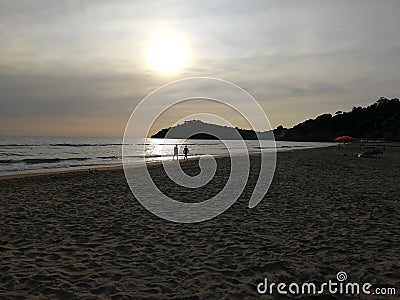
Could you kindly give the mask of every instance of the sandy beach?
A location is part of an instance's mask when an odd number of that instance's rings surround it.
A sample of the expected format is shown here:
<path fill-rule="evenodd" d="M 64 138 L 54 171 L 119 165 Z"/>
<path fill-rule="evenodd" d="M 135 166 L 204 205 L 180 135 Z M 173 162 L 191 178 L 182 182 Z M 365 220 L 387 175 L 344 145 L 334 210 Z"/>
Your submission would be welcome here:
<path fill-rule="evenodd" d="M 121 169 L 103 169 L 92 173 L 82 171 L 0 180 L 0 299 L 258 299 L 257 285 L 265 279 L 276 282 L 309 282 L 320 283 L 335 279 L 338 272 L 346 272 L 350 282 L 370 282 L 376 286 L 397 288 L 397 296 L 400 292 L 400 193 L 399 186 L 400 148 L 388 147 L 379 158 L 357 158 L 358 147 L 328 148 L 279 152 L 274 180 L 265 198 L 256 208 L 248 209 L 248 201 L 257 177 L 258 156 L 252 156 L 252 175 L 243 194 L 235 204 L 223 214 L 209 221 L 195 224 L 178 224 L 169 222 L 152 215 L 134 199 Z M 165 193 L 183 201 L 201 201 L 214 195 L 223 187 L 229 172 L 229 158 L 219 158 L 216 177 L 204 188 L 192 190 L 173 185 L 166 177 L 160 166 L 152 164 L 149 168 L 158 185 Z M 182 162 L 183 169 L 190 174 L 198 173 L 197 159 Z M 264 295 L 262 299 L 287 299 L 281 295 Z M 323 295 L 319 299 L 341 299 L 345 296 Z"/>

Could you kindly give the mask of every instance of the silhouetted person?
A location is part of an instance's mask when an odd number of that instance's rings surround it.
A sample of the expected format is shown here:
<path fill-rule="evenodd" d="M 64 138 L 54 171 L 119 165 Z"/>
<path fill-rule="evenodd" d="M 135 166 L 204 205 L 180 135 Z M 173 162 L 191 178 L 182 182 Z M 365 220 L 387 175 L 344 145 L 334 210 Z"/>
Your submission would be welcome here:
<path fill-rule="evenodd" d="M 175 155 L 178 161 L 179 160 L 178 153 L 178 147 L 176 144 L 174 148 L 173 161 L 175 159 Z"/>
<path fill-rule="evenodd" d="M 184 159 L 188 160 L 187 159 L 187 156 L 189 152 L 189 150 L 187 146 L 185 146 L 183 150 L 184 155 Z"/>

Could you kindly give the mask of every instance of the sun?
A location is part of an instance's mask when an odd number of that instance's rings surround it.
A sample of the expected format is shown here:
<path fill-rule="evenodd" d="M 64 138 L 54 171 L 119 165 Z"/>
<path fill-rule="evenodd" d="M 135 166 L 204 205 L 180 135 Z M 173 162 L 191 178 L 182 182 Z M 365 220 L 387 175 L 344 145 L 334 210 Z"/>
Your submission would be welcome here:
<path fill-rule="evenodd" d="M 164 73 L 175 73 L 179 71 L 184 68 L 186 63 L 187 57 L 187 52 L 182 42 L 178 38 L 171 36 L 163 36 L 165 37 L 160 37 L 152 41 L 149 48 L 148 56 L 150 68 L 156 71 Z"/>

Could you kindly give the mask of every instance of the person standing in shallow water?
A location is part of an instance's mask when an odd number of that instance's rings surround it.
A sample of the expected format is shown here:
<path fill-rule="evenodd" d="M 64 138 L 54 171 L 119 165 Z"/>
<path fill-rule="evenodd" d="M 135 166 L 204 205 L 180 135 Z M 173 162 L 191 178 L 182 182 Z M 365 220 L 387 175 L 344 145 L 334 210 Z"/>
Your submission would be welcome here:
<path fill-rule="evenodd" d="M 186 161 L 188 159 L 187 156 L 189 152 L 189 150 L 187 146 L 185 146 L 183 150 L 184 158 Z"/>
<path fill-rule="evenodd" d="M 174 148 L 173 161 L 175 159 L 175 155 L 178 161 L 179 160 L 178 155 L 178 147 L 176 144 Z"/>

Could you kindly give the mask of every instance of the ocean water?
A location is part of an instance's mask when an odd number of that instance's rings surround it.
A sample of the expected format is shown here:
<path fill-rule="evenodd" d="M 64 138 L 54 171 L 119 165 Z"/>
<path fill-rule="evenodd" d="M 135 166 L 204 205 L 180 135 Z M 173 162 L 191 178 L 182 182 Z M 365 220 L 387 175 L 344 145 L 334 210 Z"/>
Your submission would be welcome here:
<path fill-rule="evenodd" d="M 48 171 L 96 166 L 118 165 L 122 163 L 122 138 L 116 138 L 53 137 L 0 137 L 0 176 L 16 174 Z M 143 158 L 148 162 L 172 159 L 173 148 L 176 143 L 179 147 L 179 152 L 182 156 L 183 145 L 187 145 L 190 150 L 189 156 L 196 157 L 207 154 L 215 156 L 228 154 L 227 149 L 223 141 L 211 140 L 191 140 L 142 138 L 129 140 L 126 144 L 129 163 L 141 162 Z M 276 142 L 276 149 L 273 141 L 261 141 L 261 145 L 256 141 L 245 141 L 248 152 L 253 153 L 261 151 L 282 151 L 329 146 L 333 143 L 288 142 Z M 232 141 L 225 141 L 232 154 L 242 154 L 246 151 L 243 147 L 241 141 Z"/>

